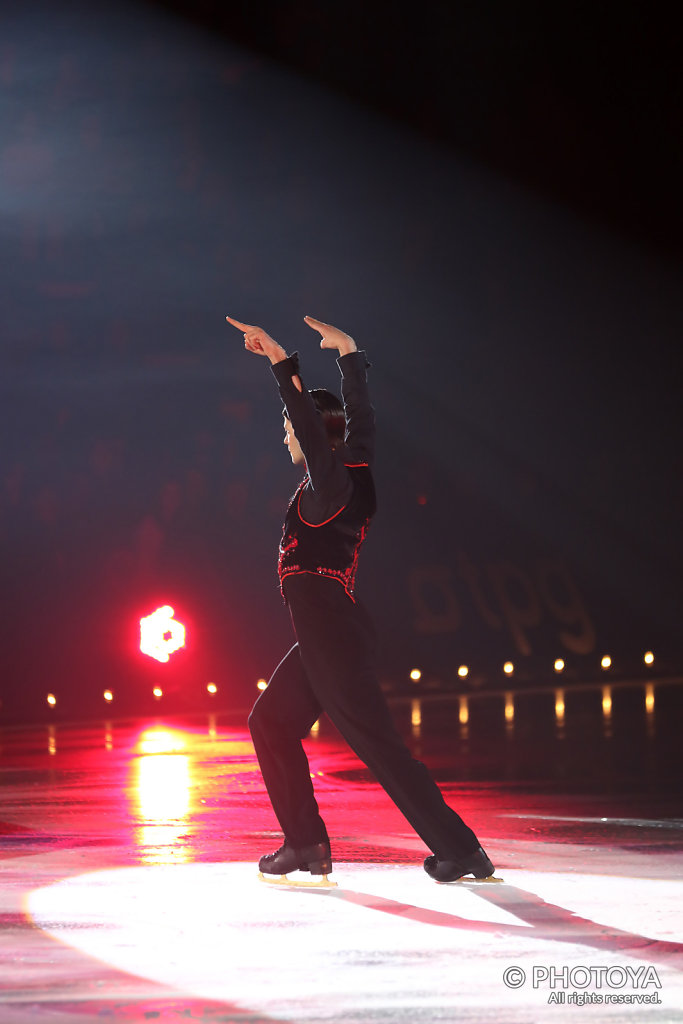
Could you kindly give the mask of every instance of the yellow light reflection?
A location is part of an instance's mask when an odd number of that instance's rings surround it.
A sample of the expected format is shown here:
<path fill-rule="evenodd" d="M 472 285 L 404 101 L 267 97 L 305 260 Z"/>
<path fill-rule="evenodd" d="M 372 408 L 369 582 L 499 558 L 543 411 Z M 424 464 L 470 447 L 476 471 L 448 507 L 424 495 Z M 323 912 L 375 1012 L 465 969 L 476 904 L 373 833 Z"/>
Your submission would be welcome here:
<path fill-rule="evenodd" d="M 143 755 L 139 761 L 138 774 L 137 803 L 141 818 L 154 825 L 169 825 L 179 819 L 184 819 L 189 809 L 189 759 L 187 755 L 171 754 Z"/>
<path fill-rule="evenodd" d="M 612 708 L 612 704 L 611 687 L 602 687 L 602 706 L 603 714 L 607 717 L 611 716 Z"/>
<path fill-rule="evenodd" d="M 466 696 L 461 696 L 459 699 L 459 720 L 460 724 L 464 725 L 468 723 L 469 717 L 468 700 Z"/>
<path fill-rule="evenodd" d="M 57 747 L 56 746 L 56 731 L 54 725 L 50 725 L 48 728 L 48 752 L 51 756 L 56 754 Z"/>
<path fill-rule="evenodd" d="M 515 711 L 514 706 L 514 695 L 510 692 L 505 692 L 505 706 L 504 713 L 506 722 L 511 723 L 514 719 L 514 715 Z"/>
<path fill-rule="evenodd" d="M 154 729 L 144 732 L 138 742 L 139 757 L 135 761 L 134 774 L 134 810 L 139 822 L 135 832 L 136 843 L 141 847 L 142 861 L 146 863 L 181 863 L 189 859 L 186 845 L 180 839 L 188 832 L 191 791 L 190 758 L 183 751 L 187 743 L 181 733 L 163 729 Z"/>
<path fill-rule="evenodd" d="M 162 728 L 154 728 L 146 731 L 140 736 L 137 747 L 139 753 L 146 754 L 176 753 L 184 751 L 186 745 L 184 736 L 179 732 Z"/>
<path fill-rule="evenodd" d="M 319 733 L 320 723 L 318 719 L 313 725 L 310 730 L 310 734 L 316 737 Z"/>
<path fill-rule="evenodd" d="M 558 721 L 564 720 L 565 712 L 565 707 L 564 690 L 558 688 L 555 692 L 555 714 Z"/>
<path fill-rule="evenodd" d="M 144 755 L 138 759 L 137 796 L 137 808 L 141 822 L 136 831 L 136 840 L 143 849 L 142 861 L 146 863 L 164 863 L 183 862 L 188 859 L 187 852 L 179 837 L 187 832 L 187 816 L 190 805 L 190 777 L 188 756 L 180 754 L 161 754 L 157 755 Z"/>
<path fill-rule="evenodd" d="M 420 732 L 422 720 L 421 707 L 421 703 L 419 699 L 414 699 L 411 703 L 411 723 L 413 735 L 418 736 Z"/>
<path fill-rule="evenodd" d="M 645 709 L 648 714 L 653 714 L 655 707 L 655 700 L 654 685 L 651 683 L 647 683 L 645 687 Z"/>

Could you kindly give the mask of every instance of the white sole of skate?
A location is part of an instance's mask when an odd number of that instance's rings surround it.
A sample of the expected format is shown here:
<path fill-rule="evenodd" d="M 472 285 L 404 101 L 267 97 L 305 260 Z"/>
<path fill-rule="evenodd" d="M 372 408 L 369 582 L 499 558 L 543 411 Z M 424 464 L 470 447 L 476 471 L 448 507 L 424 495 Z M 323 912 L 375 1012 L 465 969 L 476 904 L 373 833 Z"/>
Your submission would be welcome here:
<path fill-rule="evenodd" d="M 258 877 L 260 881 L 270 885 L 298 888 L 302 888 L 329 889 L 337 887 L 337 883 L 329 880 L 328 876 L 323 874 L 320 881 L 307 880 L 303 879 L 290 879 L 285 875 L 275 876 L 265 875 L 260 871 Z"/>

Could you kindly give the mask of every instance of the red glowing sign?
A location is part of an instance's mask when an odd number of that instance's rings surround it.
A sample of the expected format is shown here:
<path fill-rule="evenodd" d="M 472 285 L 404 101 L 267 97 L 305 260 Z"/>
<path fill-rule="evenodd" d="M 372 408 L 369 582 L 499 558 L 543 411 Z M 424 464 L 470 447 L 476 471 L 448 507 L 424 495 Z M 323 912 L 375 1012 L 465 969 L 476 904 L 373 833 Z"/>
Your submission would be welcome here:
<path fill-rule="evenodd" d="M 165 605 L 140 620 L 140 648 L 141 652 L 161 662 L 168 662 L 171 655 L 185 645 L 186 631 L 185 626 L 173 618 L 174 610 L 171 606 Z"/>

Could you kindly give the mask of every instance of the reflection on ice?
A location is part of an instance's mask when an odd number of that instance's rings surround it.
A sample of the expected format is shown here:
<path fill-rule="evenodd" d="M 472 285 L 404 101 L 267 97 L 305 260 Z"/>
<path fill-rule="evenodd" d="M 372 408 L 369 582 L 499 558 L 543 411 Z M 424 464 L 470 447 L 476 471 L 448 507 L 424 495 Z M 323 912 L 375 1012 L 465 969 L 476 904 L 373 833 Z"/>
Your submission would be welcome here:
<path fill-rule="evenodd" d="M 191 802 L 191 772 L 189 755 L 183 753 L 185 741 L 181 733 L 152 728 L 143 733 L 138 742 L 138 749 L 143 753 L 134 760 L 133 810 L 135 818 L 139 823 L 135 829 L 135 841 L 141 848 L 143 862 L 152 864 L 177 863 L 188 859 L 187 848 L 180 840 L 188 831 Z"/>

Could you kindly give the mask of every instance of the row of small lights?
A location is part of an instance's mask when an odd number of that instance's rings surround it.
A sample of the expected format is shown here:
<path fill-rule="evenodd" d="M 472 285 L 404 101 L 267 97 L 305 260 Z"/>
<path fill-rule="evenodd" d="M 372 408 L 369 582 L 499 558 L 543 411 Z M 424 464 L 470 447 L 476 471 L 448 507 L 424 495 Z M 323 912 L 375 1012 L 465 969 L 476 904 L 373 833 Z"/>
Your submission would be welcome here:
<path fill-rule="evenodd" d="M 609 654 L 602 657 L 600 664 L 604 671 L 609 669 L 613 663 Z M 410 671 L 410 679 L 418 683 L 422 677 L 422 670 L 415 668 Z M 554 669 L 557 674 L 561 673 L 565 667 L 564 659 L 559 658 L 554 661 Z M 510 660 L 503 664 L 503 672 L 510 677 L 514 672 L 514 665 Z M 469 674 L 469 668 L 466 664 L 458 667 L 457 673 L 460 678 L 466 678 Z M 647 651 L 643 657 L 644 664 L 651 665 L 654 661 L 654 655 L 652 651 Z M 103 693 L 104 702 L 112 703 L 114 699 L 113 690 L 107 689 Z M 206 687 L 208 694 L 215 695 L 219 690 L 215 683 L 209 682 Z M 163 696 L 163 689 L 157 686 L 153 688 L 152 693 L 155 699 L 160 700 Z M 57 696 L 53 693 L 49 693 L 46 698 L 48 705 L 53 706 L 57 705 Z M 268 684 L 266 679 L 262 678 L 257 681 L 256 687 L 262 691 L 266 689 Z"/>
<path fill-rule="evenodd" d="M 112 690 L 106 689 L 103 693 L 103 698 L 105 702 L 110 703 L 114 702 L 114 694 Z M 209 694 L 214 695 L 219 691 L 216 683 L 210 682 L 206 685 L 206 689 Z M 157 686 L 153 688 L 152 693 L 155 699 L 160 700 L 163 696 L 163 689 Z M 48 693 L 46 700 L 49 705 L 54 706 L 57 704 L 57 696 L 53 693 Z"/>
<path fill-rule="evenodd" d="M 608 670 L 612 665 L 612 658 L 608 655 L 604 655 L 601 659 L 600 664 L 603 670 Z M 564 659 L 559 658 L 554 661 L 554 669 L 557 674 L 561 673 L 566 667 Z M 509 676 L 514 674 L 514 664 L 510 661 L 506 661 L 502 667 L 503 673 Z M 410 671 L 410 678 L 415 682 L 419 682 L 422 677 L 422 670 L 415 668 Z M 458 667 L 457 673 L 460 678 L 466 678 L 469 674 L 469 668 L 466 664 Z M 652 651 L 647 651 L 643 657 L 644 664 L 651 665 L 654 661 L 654 655 Z"/>
<path fill-rule="evenodd" d="M 103 693 L 103 698 L 105 702 L 110 703 L 114 702 L 114 694 L 112 690 L 106 689 Z M 160 700 L 163 696 L 163 690 L 160 686 L 153 687 L 152 694 L 156 700 Z M 206 686 L 207 692 L 211 695 L 215 695 L 218 691 L 217 685 L 210 681 Z M 57 705 L 57 696 L 53 693 L 48 693 L 46 698 L 48 705 L 53 706 Z M 264 679 L 259 679 L 256 685 L 259 690 L 265 690 L 268 682 Z"/>

